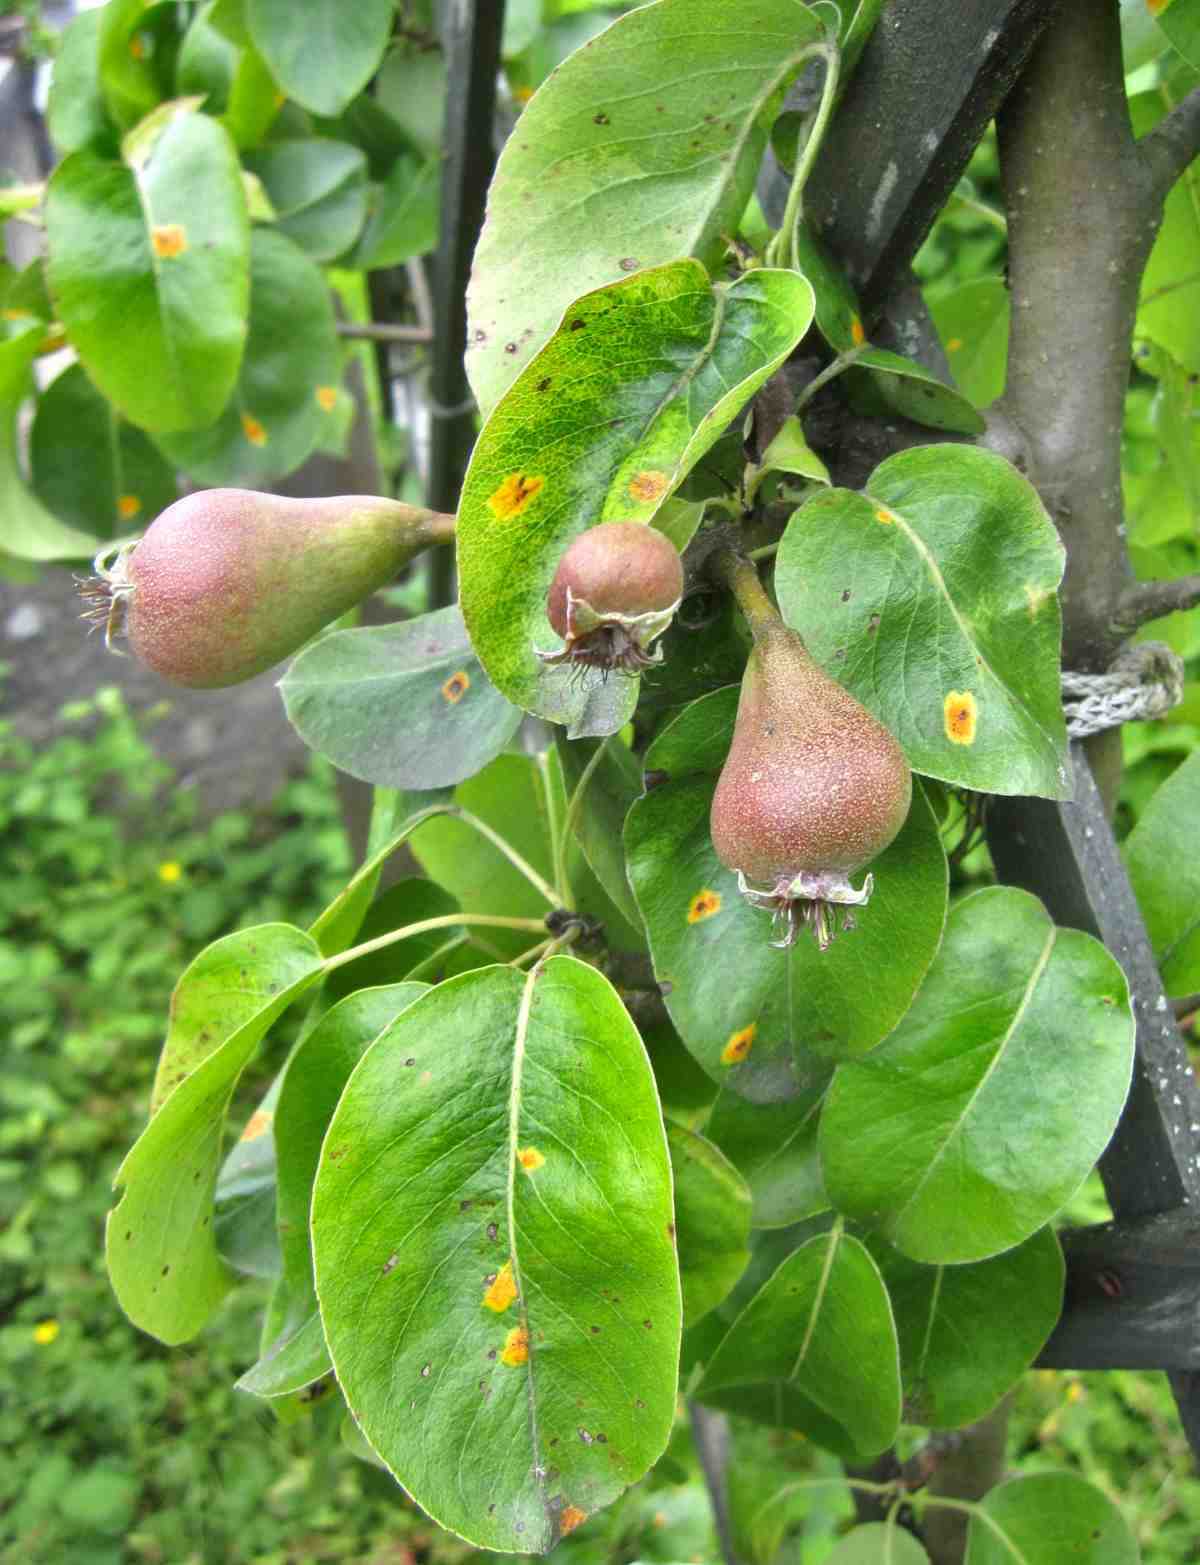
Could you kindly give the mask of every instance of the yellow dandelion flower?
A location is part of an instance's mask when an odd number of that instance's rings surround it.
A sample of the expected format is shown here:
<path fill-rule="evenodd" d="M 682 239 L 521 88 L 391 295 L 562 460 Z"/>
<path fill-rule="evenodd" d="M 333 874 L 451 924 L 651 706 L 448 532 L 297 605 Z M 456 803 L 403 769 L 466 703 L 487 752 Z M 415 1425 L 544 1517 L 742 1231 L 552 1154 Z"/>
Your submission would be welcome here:
<path fill-rule="evenodd" d="M 181 865 L 176 861 L 166 861 L 159 865 L 157 871 L 158 878 L 165 884 L 175 884 L 182 878 L 183 870 Z"/>
<path fill-rule="evenodd" d="M 60 1333 L 60 1323 L 55 1319 L 46 1319 L 36 1324 L 33 1333 L 34 1342 L 38 1345 L 48 1345 L 54 1342 Z"/>

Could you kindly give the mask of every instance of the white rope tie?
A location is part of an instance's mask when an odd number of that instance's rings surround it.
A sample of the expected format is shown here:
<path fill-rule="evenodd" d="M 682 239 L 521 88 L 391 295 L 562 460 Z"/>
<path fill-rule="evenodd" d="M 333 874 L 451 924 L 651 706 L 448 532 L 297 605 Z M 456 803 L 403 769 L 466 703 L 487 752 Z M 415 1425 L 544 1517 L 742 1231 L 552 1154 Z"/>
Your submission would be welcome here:
<path fill-rule="evenodd" d="M 1127 722 L 1161 717 L 1183 699 L 1185 673 L 1183 660 L 1168 646 L 1160 642 L 1145 642 L 1126 647 L 1103 674 L 1087 674 L 1062 671 L 1063 702 L 1069 738 L 1077 741 Z"/>

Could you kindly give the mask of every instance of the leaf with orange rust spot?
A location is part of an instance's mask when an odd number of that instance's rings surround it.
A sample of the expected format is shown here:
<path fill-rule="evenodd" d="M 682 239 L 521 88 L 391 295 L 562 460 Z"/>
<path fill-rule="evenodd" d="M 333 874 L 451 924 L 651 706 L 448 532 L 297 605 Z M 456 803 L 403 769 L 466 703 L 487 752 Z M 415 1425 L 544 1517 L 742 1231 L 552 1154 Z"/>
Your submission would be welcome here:
<path fill-rule="evenodd" d="M 463 614 L 481 662 L 505 697 L 526 710 L 567 726 L 571 736 L 611 734 L 622 728 L 636 704 L 639 680 L 630 674 L 547 663 L 537 655 L 562 646 L 546 615 L 547 593 L 565 549 L 588 526 L 616 519 L 650 522 L 751 396 L 782 363 L 811 323 L 812 291 L 796 273 L 760 269 L 729 285 L 714 286 L 697 261 L 677 261 L 630 277 L 575 300 L 562 324 L 492 412 L 476 444 L 459 503 L 457 544 Z"/>
<path fill-rule="evenodd" d="M 227 1109 L 237 1082 L 269 1027 L 321 974 L 321 954 L 310 936 L 285 924 L 270 924 L 237 932 L 213 943 L 186 968 L 172 997 L 170 1026 L 159 1064 L 152 1104 L 154 1117 L 116 1172 L 114 1183 L 122 1192 L 108 1219 L 106 1245 L 109 1274 L 122 1307 L 139 1326 L 168 1344 L 187 1340 L 207 1322 L 232 1281 L 229 1267 L 216 1249 L 213 1231 L 213 1201 Z M 239 1144 L 251 1150 L 262 1142 Z"/>
<path fill-rule="evenodd" d="M 0 455 L 0 512 L 4 517 L 3 551 L 25 558 L 86 558 L 94 555 L 100 540 L 123 536 L 141 519 L 146 520 L 177 498 L 176 474 L 147 436 L 124 420 L 95 387 L 80 364 L 66 368 L 39 397 L 30 436 L 29 455 L 32 490 L 42 503 L 39 507 Z M 23 395 L 23 376 L 11 380 L 6 365 L 14 371 L 36 351 L 36 333 L 0 343 L 0 421 L 15 411 L 12 398 Z"/>
<path fill-rule="evenodd" d="M 456 605 L 414 619 L 383 626 L 333 631 L 301 651 L 280 683 L 288 717 L 306 743 L 350 775 L 377 785 L 422 790 L 451 785 L 475 774 L 505 748 L 522 716 L 496 689 L 476 660 Z"/>
<path fill-rule="evenodd" d="M 643 759 L 648 771 L 662 771 L 669 778 L 633 802 L 623 831 L 629 878 L 648 934 L 656 979 L 665 986 L 666 1007 L 683 1041 L 704 1069 L 721 1085 L 758 1103 L 777 1102 L 821 1090 L 828 1079 L 831 1060 L 855 1056 L 875 1047 L 906 1011 L 933 958 L 942 934 L 947 900 L 947 866 L 934 815 L 918 787 L 908 820 L 893 843 L 869 867 L 876 879 L 870 903 L 855 911 L 856 925 L 822 952 L 806 937 L 786 951 L 771 946 L 771 918 L 749 905 L 739 892 L 737 877 L 718 860 L 711 841 L 710 813 L 715 783 L 729 749 L 739 692 L 733 685 L 694 702 L 658 733 Z"/>
<path fill-rule="evenodd" d="M 336 407 L 339 360 L 334 317 L 328 288 L 319 267 L 283 234 L 258 226 L 252 238 L 250 327 L 236 387 L 229 405 L 211 426 L 199 432 L 166 436 L 159 441 L 169 457 L 204 484 L 261 487 L 296 469 L 330 430 L 330 408 Z"/>
<path fill-rule="evenodd" d="M 65 158 L 48 183 L 45 204 L 48 285 L 69 340 L 96 385 L 132 423 L 157 434 L 202 429 L 220 416 L 233 391 L 244 348 L 249 300 L 249 220 L 237 152 L 223 127 L 186 100 L 156 109 L 150 129 L 127 140 L 125 165 L 86 147 Z M 105 6 L 106 18 L 128 4 Z M 300 319 L 291 318 L 287 329 L 300 329 Z"/>
<path fill-rule="evenodd" d="M 312 1202 L 312 1235 L 321 1317 L 339 1384 L 371 1446 L 426 1513 L 481 1548 L 526 1553 L 548 1551 L 561 1533 L 564 1504 L 589 1515 L 607 1505 L 659 1459 L 674 1420 L 681 1305 L 672 1227 L 672 1182 L 662 1115 L 645 1050 L 617 994 L 595 968 L 561 955 L 527 974 L 501 965 L 447 979 L 406 1010 L 365 1053 L 343 1091 L 327 1133 Z"/>
<path fill-rule="evenodd" d="M 1071 793 L 1060 685 L 1060 617 L 1057 590 L 1064 566 L 1064 549 L 1035 489 L 1008 461 L 981 448 L 944 444 L 910 449 L 882 463 L 859 492 L 835 489 L 816 494 L 794 513 L 777 553 L 775 585 L 782 613 L 820 664 L 896 734 L 914 771 L 980 791 L 1062 798 Z"/>

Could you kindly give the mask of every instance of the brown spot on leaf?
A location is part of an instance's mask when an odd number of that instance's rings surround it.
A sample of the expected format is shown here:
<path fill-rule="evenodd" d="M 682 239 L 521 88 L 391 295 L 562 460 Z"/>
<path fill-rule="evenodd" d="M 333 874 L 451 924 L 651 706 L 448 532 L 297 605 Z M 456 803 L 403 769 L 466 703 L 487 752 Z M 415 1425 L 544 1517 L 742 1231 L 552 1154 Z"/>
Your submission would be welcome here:
<path fill-rule="evenodd" d="M 713 916 L 721 910 L 722 899 L 719 893 L 708 888 L 702 888 L 691 900 L 688 907 L 687 920 L 688 924 L 695 924 Z"/>
<path fill-rule="evenodd" d="M 267 431 L 261 422 L 249 413 L 243 412 L 241 416 L 241 424 L 244 435 L 248 442 L 257 447 L 264 447 L 268 442 Z"/>
<path fill-rule="evenodd" d="M 723 1064 L 730 1065 L 739 1063 L 747 1057 L 752 1047 L 757 1030 L 757 1023 L 751 1023 L 746 1027 L 733 1033 L 722 1050 L 720 1058 Z"/>
<path fill-rule="evenodd" d="M 398 1265 L 399 1258 L 398 1253 L 393 1252 L 385 1262 L 382 1268 L 382 1274 L 386 1276 Z"/>
<path fill-rule="evenodd" d="M 154 226 L 151 231 L 151 242 L 155 255 L 161 259 L 173 259 L 182 254 L 187 248 L 187 236 L 185 227 L 180 224 L 172 223 Z"/>
<path fill-rule="evenodd" d="M 271 1111 L 260 1109 L 253 1113 L 247 1123 L 240 1139 L 245 1143 L 259 1138 L 270 1129 L 273 1119 Z"/>
<path fill-rule="evenodd" d="M 565 1535 L 573 1531 L 586 1520 L 587 1513 L 573 1505 L 567 1505 L 560 1515 L 560 1534 Z"/>
<path fill-rule="evenodd" d="M 970 745 L 975 741 L 977 722 L 977 701 L 970 691 L 963 692 L 950 691 L 944 700 L 944 725 L 947 738 L 955 744 Z"/>
<path fill-rule="evenodd" d="M 628 490 L 632 498 L 639 503 L 653 503 L 659 500 L 665 492 L 669 483 L 668 475 L 659 470 L 647 469 L 635 474 L 628 484 Z"/>
<path fill-rule="evenodd" d="M 489 510 L 500 520 L 508 520 L 520 514 L 529 506 L 546 483 L 543 477 L 517 472 L 507 476 L 487 501 Z"/>
<path fill-rule="evenodd" d="M 517 1297 L 518 1292 L 513 1273 L 511 1261 L 506 1261 L 493 1278 L 483 1295 L 483 1305 L 494 1312 L 500 1313 L 508 1309 Z"/>
<path fill-rule="evenodd" d="M 451 675 L 441 686 L 441 693 L 444 699 L 451 705 L 457 704 L 465 694 L 470 685 L 469 675 L 464 671 L 460 670 Z"/>
<path fill-rule="evenodd" d="M 528 1359 L 529 1333 L 523 1325 L 512 1328 L 506 1336 L 504 1346 L 499 1355 L 500 1362 L 512 1368 L 525 1364 Z"/>
<path fill-rule="evenodd" d="M 593 119 L 593 123 L 600 126 L 607 126 L 610 122 L 609 116 L 602 111 L 596 114 Z"/>

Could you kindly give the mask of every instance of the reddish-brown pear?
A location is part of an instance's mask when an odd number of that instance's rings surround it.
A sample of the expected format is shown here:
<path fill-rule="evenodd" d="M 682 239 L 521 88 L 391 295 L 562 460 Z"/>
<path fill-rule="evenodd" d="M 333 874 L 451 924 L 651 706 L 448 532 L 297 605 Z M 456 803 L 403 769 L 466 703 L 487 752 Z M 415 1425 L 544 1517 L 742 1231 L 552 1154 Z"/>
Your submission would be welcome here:
<path fill-rule="evenodd" d="M 451 536 L 453 519 L 385 498 L 360 495 L 301 500 L 236 489 L 213 489 L 189 495 L 162 512 L 135 546 L 121 553 L 90 594 L 109 603 L 109 622 L 121 618 L 133 653 L 167 680 L 185 686 L 208 688 L 232 685 L 270 668 L 385 583 L 420 549 Z"/>
<path fill-rule="evenodd" d="M 812 925 L 823 945 L 831 932 L 829 907 L 863 902 L 871 887 L 855 892 L 848 879 L 889 845 L 905 821 L 911 801 L 911 773 L 901 747 L 888 730 L 813 660 L 799 635 L 779 623 L 760 630 L 743 679 L 733 740 L 711 807 L 711 837 L 720 861 L 760 888 L 759 904 L 790 915 L 793 937 L 797 918 Z"/>
<path fill-rule="evenodd" d="M 644 523 L 615 521 L 596 525 L 578 536 L 562 555 L 548 594 L 547 615 L 553 629 L 567 644 L 562 652 L 538 654 L 548 663 L 567 662 L 634 673 L 658 660 L 649 651 L 655 639 L 667 628 L 681 599 L 684 583 L 679 552 L 663 534 Z"/>

